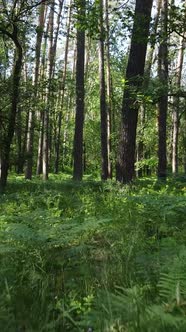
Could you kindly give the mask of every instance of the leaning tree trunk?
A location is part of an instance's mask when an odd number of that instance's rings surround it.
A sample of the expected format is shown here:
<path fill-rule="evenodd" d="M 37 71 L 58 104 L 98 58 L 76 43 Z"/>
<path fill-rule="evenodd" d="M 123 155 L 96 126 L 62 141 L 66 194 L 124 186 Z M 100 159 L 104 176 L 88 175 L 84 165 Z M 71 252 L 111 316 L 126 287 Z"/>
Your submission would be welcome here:
<path fill-rule="evenodd" d="M 103 0 L 99 0 L 99 5 L 100 19 L 99 26 L 100 24 L 99 49 L 99 68 L 100 90 L 100 105 L 101 127 L 101 163 L 102 169 L 101 176 L 102 180 L 107 180 L 108 176 L 108 137 L 107 116 L 107 110 L 106 97 L 105 76 L 105 71 L 104 50 L 104 37 L 103 16 Z"/>
<path fill-rule="evenodd" d="M 167 119 L 168 97 L 168 58 L 167 35 L 167 26 L 168 4 L 168 0 L 162 0 L 161 17 L 161 22 L 160 43 L 158 57 L 158 74 L 161 85 L 161 94 L 159 98 L 158 107 L 158 132 L 159 136 L 158 147 L 158 179 L 166 180 L 167 172 L 167 158 L 166 139 Z"/>
<path fill-rule="evenodd" d="M 84 23 L 85 17 L 85 0 L 79 0 L 78 26 L 77 33 L 77 50 L 76 73 L 76 113 L 75 122 L 74 145 L 74 159 L 73 180 L 82 180 L 83 172 L 83 137 L 84 115 L 84 97 L 85 93 L 84 82 L 84 78 L 85 46 L 85 31 L 83 25 L 81 28 L 81 24 Z"/>
<path fill-rule="evenodd" d="M 126 78 L 127 86 L 124 91 L 122 109 L 121 129 L 117 162 L 116 167 L 116 179 L 123 183 L 129 183 L 133 178 L 135 174 L 134 166 L 135 162 L 136 136 L 138 113 L 139 106 L 137 102 L 137 94 L 142 84 L 143 78 L 148 37 L 149 35 L 149 27 L 151 15 L 152 4 L 152 0 L 136 0 L 136 5 L 135 10 L 134 21 L 131 44 L 126 74 Z"/>
<path fill-rule="evenodd" d="M 1 149 L 0 154 L 1 154 L 0 158 L 1 162 L 0 179 L 0 190 L 2 190 L 6 187 L 9 165 L 10 153 L 10 149 L 14 133 L 15 127 L 15 122 L 19 97 L 19 89 L 21 73 L 23 53 L 22 48 L 20 42 L 18 38 L 18 31 L 17 26 L 13 25 L 13 32 L 11 33 L 6 32 L 8 31 L 2 31 L 13 41 L 16 48 L 16 57 L 13 68 L 12 78 L 11 101 L 11 107 L 9 117 L 8 126 L 6 132 L 4 136 L 4 140 Z"/>

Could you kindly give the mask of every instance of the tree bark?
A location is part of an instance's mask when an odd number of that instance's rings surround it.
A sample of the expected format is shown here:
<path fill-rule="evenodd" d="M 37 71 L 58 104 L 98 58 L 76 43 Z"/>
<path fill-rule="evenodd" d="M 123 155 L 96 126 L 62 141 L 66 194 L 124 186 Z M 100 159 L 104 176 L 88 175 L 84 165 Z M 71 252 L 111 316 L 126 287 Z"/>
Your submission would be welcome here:
<path fill-rule="evenodd" d="M 179 173 L 178 172 L 178 143 L 179 131 L 180 121 L 179 117 L 180 105 L 180 100 L 179 96 L 177 97 L 173 97 L 173 112 L 172 116 L 173 122 L 173 126 L 172 147 L 172 170 L 173 174 Z M 179 90 L 181 85 L 182 71 L 183 67 L 184 53 L 186 45 L 185 44 L 185 39 L 186 35 L 184 30 L 184 35 L 180 37 L 180 47 L 178 53 L 177 65 L 176 72 L 176 89 Z M 186 15 L 185 13 L 185 17 L 186 19 Z"/>
<path fill-rule="evenodd" d="M 84 73 L 85 51 L 85 30 L 81 26 L 82 20 L 85 20 L 85 0 L 79 0 L 78 24 L 77 35 L 77 50 L 76 73 L 76 113 L 75 122 L 74 145 L 74 157 L 73 180 L 82 180 L 83 172 L 83 138 L 84 116 L 84 97 L 85 93 L 84 82 Z"/>
<path fill-rule="evenodd" d="M 44 124 L 43 133 L 43 157 L 42 162 L 43 180 L 48 180 L 49 168 L 49 124 L 50 102 L 50 98 L 52 93 L 51 88 L 51 82 L 53 70 L 54 62 L 53 38 L 54 28 L 54 11 L 55 5 L 54 1 L 52 1 L 49 16 L 49 41 L 48 56 L 47 77 L 48 81 L 47 83 L 46 94 L 46 98 L 45 100 L 46 106 L 44 110 L 44 117 L 43 126 Z"/>
<path fill-rule="evenodd" d="M 108 176 L 108 134 L 107 111 L 106 96 L 105 75 L 104 44 L 104 37 L 103 16 L 103 0 L 99 0 L 99 5 L 100 19 L 99 26 L 100 30 L 99 43 L 99 69 L 100 91 L 100 105 L 101 127 L 101 163 L 102 169 L 101 176 L 102 180 L 107 180 Z"/>
<path fill-rule="evenodd" d="M 65 47 L 64 63 L 63 76 L 62 74 L 61 89 L 59 99 L 59 106 L 60 108 L 58 118 L 57 135 L 55 145 L 55 159 L 54 172 L 57 174 L 59 170 L 60 149 L 61 131 L 62 119 L 63 107 L 64 101 L 65 85 L 67 69 L 68 54 L 69 46 L 70 25 L 71 21 L 71 13 L 72 9 L 71 7 L 71 3 L 70 1 L 69 7 L 68 14 L 67 31 Z"/>
<path fill-rule="evenodd" d="M 107 140 L 108 160 L 108 178 L 112 178 L 112 164 L 111 160 L 112 144 L 111 138 L 112 126 L 112 91 L 111 76 L 110 57 L 110 35 L 109 16 L 109 9 L 108 0 L 105 0 L 105 11 L 106 31 L 106 73 L 107 97 Z"/>
<path fill-rule="evenodd" d="M 168 58 L 167 35 L 167 24 L 168 8 L 168 4 L 167 0 L 162 0 L 161 17 L 161 35 L 158 57 L 158 74 L 161 85 L 161 95 L 159 99 L 158 106 L 158 134 L 159 138 L 158 145 L 158 179 L 166 180 L 167 174 L 167 154 L 166 143 L 167 119 L 168 97 Z"/>
<path fill-rule="evenodd" d="M 40 61 L 41 47 L 43 32 L 44 27 L 45 9 L 45 5 L 46 4 L 42 3 L 40 9 L 38 24 L 37 31 L 36 45 L 35 56 L 36 60 L 35 61 L 35 69 L 33 83 L 35 88 L 34 95 L 35 100 L 37 97 L 38 92 L 37 91 L 38 89 L 37 84 L 38 86 L 39 73 Z M 26 155 L 27 155 L 25 171 L 25 179 L 32 179 L 33 154 L 34 129 L 35 123 L 35 111 L 33 108 L 29 110 L 28 125 L 27 138 Z"/>
<path fill-rule="evenodd" d="M 0 156 L 1 163 L 0 178 L 0 191 L 3 191 L 6 185 L 7 181 L 8 172 L 9 166 L 10 153 L 10 149 L 14 133 L 15 127 L 15 122 L 19 97 L 19 91 L 22 63 L 23 53 L 21 44 L 18 37 L 18 29 L 16 25 L 13 25 L 13 32 L 9 33 L 6 31 L 3 32 L 10 38 L 11 38 L 14 43 L 16 50 L 16 57 L 13 68 L 12 78 L 11 101 L 11 107 L 10 111 L 7 131 L 5 134 L 4 141 L 1 147 Z"/>
<path fill-rule="evenodd" d="M 123 97 L 122 108 L 121 130 L 116 168 L 116 179 L 123 183 L 129 183 L 133 178 L 135 174 L 134 166 L 135 162 L 136 134 L 138 114 L 139 106 L 137 102 L 137 94 L 142 84 L 143 78 L 148 37 L 149 35 L 149 27 L 151 15 L 152 4 L 152 0 L 136 0 L 136 5 L 135 10 L 134 21 L 131 44 L 126 74 L 127 85 L 125 88 Z"/>

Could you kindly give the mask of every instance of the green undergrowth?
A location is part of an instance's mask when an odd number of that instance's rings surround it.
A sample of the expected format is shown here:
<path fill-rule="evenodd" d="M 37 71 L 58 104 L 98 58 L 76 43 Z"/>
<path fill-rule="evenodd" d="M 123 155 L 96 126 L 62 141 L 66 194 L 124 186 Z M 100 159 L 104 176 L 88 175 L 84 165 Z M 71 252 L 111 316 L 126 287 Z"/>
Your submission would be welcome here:
<path fill-rule="evenodd" d="M 47 184 L 36 178 L 31 181 L 26 181 L 21 177 L 12 176 L 5 193 L 0 196 L 0 257 L 1 261 L 0 278 L 0 331 L 6 332 L 23 331 L 35 332 L 48 331 L 64 332 L 87 331 L 89 326 L 96 332 L 123 331 L 127 332 L 186 331 L 186 177 L 170 179 L 165 183 L 157 182 L 155 178 L 149 178 L 138 180 L 130 186 L 125 186 L 109 181 L 104 183 L 87 178 L 81 183 L 71 181 L 69 177 L 60 176 L 51 176 Z"/>

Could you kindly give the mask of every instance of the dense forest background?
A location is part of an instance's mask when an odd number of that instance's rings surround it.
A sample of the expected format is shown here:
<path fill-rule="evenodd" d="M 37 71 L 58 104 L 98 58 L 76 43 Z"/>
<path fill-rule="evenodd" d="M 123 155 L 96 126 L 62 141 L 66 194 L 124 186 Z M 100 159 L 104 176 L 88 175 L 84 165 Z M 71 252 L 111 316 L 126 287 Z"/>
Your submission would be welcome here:
<path fill-rule="evenodd" d="M 105 180 L 116 176 L 117 180 L 126 183 L 131 181 L 134 177 L 157 172 L 159 178 L 166 178 L 167 172 L 185 172 L 186 167 L 185 136 L 185 91 L 184 87 L 185 77 L 184 52 L 185 48 L 185 1 L 137 1 L 135 6 L 135 1 L 59 1 L 1 1 L 0 13 L 1 17 L 0 31 L 1 85 L 1 107 L 0 111 L 1 127 L 0 151 L 1 155 L 1 188 L 5 187 L 9 168 L 20 174 L 25 173 L 25 179 L 31 179 L 33 175 L 43 174 L 43 180 L 48 179 L 48 173 L 72 172 L 74 179 L 82 179 L 83 174 L 93 174 Z"/>
<path fill-rule="evenodd" d="M 0 0 L 0 328 L 2 332 L 176 332 L 186 332 L 186 117 L 186 68 L 185 64 L 186 32 L 186 0 Z"/>

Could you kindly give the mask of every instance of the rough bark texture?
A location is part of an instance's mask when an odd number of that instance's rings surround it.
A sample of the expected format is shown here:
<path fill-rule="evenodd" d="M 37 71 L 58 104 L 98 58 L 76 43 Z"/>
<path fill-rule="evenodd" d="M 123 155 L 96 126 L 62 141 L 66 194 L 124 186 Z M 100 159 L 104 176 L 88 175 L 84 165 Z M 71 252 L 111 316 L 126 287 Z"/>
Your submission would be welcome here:
<path fill-rule="evenodd" d="M 75 123 L 74 146 L 74 159 L 73 180 L 82 180 L 83 172 L 83 137 L 84 115 L 84 93 L 85 95 L 84 86 L 84 73 L 85 51 L 85 31 L 78 27 L 77 34 L 77 50 L 76 73 L 76 114 Z M 79 25 L 81 24 L 81 20 L 85 15 L 85 0 L 79 0 L 79 6 L 80 10 L 79 11 Z"/>
<path fill-rule="evenodd" d="M 158 178 L 166 181 L 167 163 L 166 138 L 167 113 L 168 101 L 168 58 L 167 35 L 167 22 L 168 4 L 167 0 L 162 0 L 161 19 L 161 37 L 159 49 L 158 60 L 158 73 L 159 79 L 161 83 L 161 95 L 159 99 L 158 106 L 158 131 L 159 135 L 158 150 Z"/>
<path fill-rule="evenodd" d="M 122 105 L 122 110 L 121 129 L 117 162 L 116 169 L 116 176 L 117 180 L 123 183 L 127 183 L 131 181 L 135 174 L 134 170 L 136 141 L 136 132 L 139 106 L 137 103 L 137 93 L 142 83 L 142 79 L 144 72 L 145 61 L 149 31 L 149 25 L 151 16 L 152 0 L 136 0 L 134 23 L 130 50 L 126 74 L 127 87 L 125 87 Z"/>

